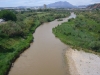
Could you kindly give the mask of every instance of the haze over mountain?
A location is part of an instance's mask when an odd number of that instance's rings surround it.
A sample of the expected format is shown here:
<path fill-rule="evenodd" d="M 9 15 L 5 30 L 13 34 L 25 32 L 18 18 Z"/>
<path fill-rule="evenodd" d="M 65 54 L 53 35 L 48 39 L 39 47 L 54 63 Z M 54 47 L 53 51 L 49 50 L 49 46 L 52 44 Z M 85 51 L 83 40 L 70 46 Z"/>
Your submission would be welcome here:
<path fill-rule="evenodd" d="M 77 7 L 73 5 L 66 1 L 57 1 L 59 2 L 52 3 L 47 5 L 47 7 L 54 8 L 73 8 Z"/>
<path fill-rule="evenodd" d="M 88 5 L 78 5 L 80 6 L 76 6 L 79 8 L 87 8 Z"/>

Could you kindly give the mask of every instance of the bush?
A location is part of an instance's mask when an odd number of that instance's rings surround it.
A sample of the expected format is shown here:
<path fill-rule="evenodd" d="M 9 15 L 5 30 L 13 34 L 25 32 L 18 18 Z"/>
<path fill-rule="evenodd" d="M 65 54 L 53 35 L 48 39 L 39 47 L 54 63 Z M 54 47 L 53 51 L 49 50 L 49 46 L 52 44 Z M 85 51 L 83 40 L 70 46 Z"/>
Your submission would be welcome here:
<path fill-rule="evenodd" d="M 1 34 L 3 35 L 0 35 L 0 37 L 7 36 L 11 37 L 16 36 L 22 35 L 23 33 L 21 26 L 17 25 L 17 23 L 10 21 L 6 23 L 1 25 L 0 28 L 1 32 L 0 33 Z"/>
<path fill-rule="evenodd" d="M 96 51 L 97 53 L 99 51 L 100 53 L 100 41 L 94 41 L 90 43 L 89 46 L 91 49 Z"/>
<path fill-rule="evenodd" d="M 0 18 L 4 19 L 6 21 L 10 20 L 15 21 L 17 20 L 16 15 L 12 12 L 8 10 L 3 10 L 1 11 L 0 12 Z"/>

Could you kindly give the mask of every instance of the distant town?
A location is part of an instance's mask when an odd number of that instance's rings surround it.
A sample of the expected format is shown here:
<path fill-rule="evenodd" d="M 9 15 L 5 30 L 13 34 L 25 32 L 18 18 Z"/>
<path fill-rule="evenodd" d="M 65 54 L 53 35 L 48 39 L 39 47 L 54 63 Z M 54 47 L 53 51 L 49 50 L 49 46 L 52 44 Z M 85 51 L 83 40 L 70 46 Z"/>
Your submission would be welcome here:
<path fill-rule="evenodd" d="M 62 8 L 58 7 L 60 8 L 52 7 L 47 7 L 47 5 L 45 4 L 42 6 L 38 6 L 30 7 L 32 6 L 28 7 L 30 6 L 25 6 L 13 7 L 0 7 L 0 10 L 14 10 L 18 12 L 23 11 L 35 10 L 42 9 L 60 9 L 73 10 L 79 9 L 82 10 L 86 10 L 86 6 L 82 6 L 75 8 Z"/>
<path fill-rule="evenodd" d="M 96 8 L 100 9 L 100 3 L 91 5 L 85 5 L 75 6 L 66 1 L 60 1 L 53 3 L 46 5 L 48 4 L 44 4 L 41 6 L 24 6 L 10 7 L 0 7 L 0 10 L 4 10 L 5 9 L 10 10 L 14 10 L 19 12 L 22 11 L 36 10 L 41 9 L 60 9 L 73 10 L 78 10 L 76 9 L 81 10 L 93 10 L 91 9 Z"/>

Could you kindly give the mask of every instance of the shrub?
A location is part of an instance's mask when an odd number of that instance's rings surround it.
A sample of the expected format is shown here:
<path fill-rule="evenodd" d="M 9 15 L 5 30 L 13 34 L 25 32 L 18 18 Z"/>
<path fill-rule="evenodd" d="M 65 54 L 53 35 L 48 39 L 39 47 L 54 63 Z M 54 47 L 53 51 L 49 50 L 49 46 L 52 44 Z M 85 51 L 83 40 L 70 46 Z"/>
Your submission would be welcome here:
<path fill-rule="evenodd" d="M 7 21 L 9 20 L 16 21 L 17 20 L 16 15 L 12 12 L 8 10 L 3 10 L 1 11 L 0 12 L 0 18 L 1 18 Z"/>
<path fill-rule="evenodd" d="M 89 45 L 89 46 L 91 49 L 96 51 L 96 52 L 100 51 L 100 41 L 92 41 Z"/>

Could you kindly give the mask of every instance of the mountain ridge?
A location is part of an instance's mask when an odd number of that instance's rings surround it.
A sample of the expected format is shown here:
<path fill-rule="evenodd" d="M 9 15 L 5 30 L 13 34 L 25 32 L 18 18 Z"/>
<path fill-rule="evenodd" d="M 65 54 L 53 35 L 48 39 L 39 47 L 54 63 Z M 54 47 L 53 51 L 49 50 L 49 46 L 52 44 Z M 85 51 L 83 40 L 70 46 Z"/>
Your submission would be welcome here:
<path fill-rule="evenodd" d="M 52 3 L 47 5 L 47 7 L 52 8 L 73 8 L 77 7 L 73 5 L 66 1 L 57 1 L 59 2 Z"/>
<path fill-rule="evenodd" d="M 100 3 L 96 3 L 94 4 L 90 5 L 86 8 L 92 9 L 96 9 L 99 8 L 100 10 Z"/>

